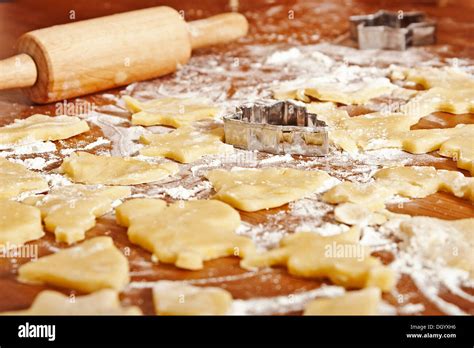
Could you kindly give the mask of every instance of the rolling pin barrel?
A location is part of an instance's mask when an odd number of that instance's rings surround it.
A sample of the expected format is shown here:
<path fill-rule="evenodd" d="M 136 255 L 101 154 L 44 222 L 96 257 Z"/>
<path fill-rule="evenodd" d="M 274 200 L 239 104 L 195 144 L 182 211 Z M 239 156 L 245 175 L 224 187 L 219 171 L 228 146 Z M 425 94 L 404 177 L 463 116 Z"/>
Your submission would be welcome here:
<path fill-rule="evenodd" d="M 187 63 L 193 49 L 232 41 L 246 34 L 249 27 L 245 17 L 236 13 L 228 13 L 193 22 L 186 23 L 177 11 L 168 7 L 156 7 L 40 29 L 25 34 L 19 39 L 17 56 L 0 61 L 0 89 L 23 87 L 31 100 L 38 103 L 45 103 L 75 97 L 125 85 L 134 82 L 153 78 L 174 72 L 179 65 Z"/>

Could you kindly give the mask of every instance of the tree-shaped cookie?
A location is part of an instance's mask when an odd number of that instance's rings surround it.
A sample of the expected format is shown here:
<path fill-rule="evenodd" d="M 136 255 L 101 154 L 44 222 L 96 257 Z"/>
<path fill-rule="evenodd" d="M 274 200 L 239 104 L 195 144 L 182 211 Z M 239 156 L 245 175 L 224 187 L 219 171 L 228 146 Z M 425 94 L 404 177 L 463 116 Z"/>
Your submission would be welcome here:
<path fill-rule="evenodd" d="M 46 195 L 29 197 L 23 202 L 34 205 L 40 209 L 46 230 L 55 234 L 56 241 L 71 244 L 84 239 L 86 231 L 95 226 L 96 218 L 101 216 L 112 209 L 112 203 L 117 200 L 127 197 L 132 193 L 129 187 L 106 187 L 98 188 L 81 185 L 69 185 L 56 188 Z"/>
<path fill-rule="evenodd" d="M 11 247 L 17 247 L 27 242 L 41 238 L 44 234 L 41 222 L 41 218 L 40 209 L 13 201 L 2 199 L 0 199 L 0 249 L 3 253 Z"/>
<path fill-rule="evenodd" d="M 279 247 L 261 254 L 254 254 L 244 258 L 241 262 L 241 266 L 246 269 L 253 269 L 261 267 L 280 266 L 286 266 L 290 274 L 308 278 L 328 278 L 335 284 L 350 288 L 377 287 L 384 291 L 390 291 L 396 282 L 393 272 L 387 267 L 382 265 L 380 260 L 370 255 L 369 248 L 358 243 L 359 237 L 359 230 L 353 227 L 347 232 L 332 236 L 322 236 L 313 232 L 302 232 L 285 236 L 281 241 Z"/>
<path fill-rule="evenodd" d="M 70 248 L 64 249 L 54 254 L 42 257 L 35 261 L 28 262 L 20 267 L 18 271 L 19 275 L 18 280 L 22 282 L 29 283 L 49 284 L 53 285 L 77 290 L 85 292 L 92 292 L 108 288 L 118 290 L 122 289 L 129 283 L 129 268 L 127 259 L 114 245 L 113 241 L 110 237 L 102 236 L 90 239 Z"/>
<path fill-rule="evenodd" d="M 75 182 L 89 184 L 124 185 L 133 185 L 158 181 L 176 173 L 179 166 L 175 163 L 166 163 L 160 164 L 152 163 L 132 158 L 127 158 L 95 155 L 85 152 L 76 152 L 64 160 L 60 168 L 63 173 L 67 174 L 70 179 Z"/>
<path fill-rule="evenodd" d="M 140 150 L 140 154 L 147 156 L 153 156 L 166 157 L 182 163 L 188 163 L 193 162 L 205 155 L 222 154 L 233 152 L 233 147 L 222 142 L 223 138 L 223 128 L 217 128 L 210 131 L 203 131 L 190 127 L 183 127 L 166 134 L 156 134 L 144 135 L 139 140 L 147 145 Z"/>
<path fill-rule="evenodd" d="M 222 289 L 215 287 L 199 287 L 171 281 L 160 281 L 153 287 L 153 300 L 156 314 L 161 315 L 224 315 L 229 311 L 232 303 L 232 297 L 230 293 Z"/>
<path fill-rule="evenodd" d="M 240 217 L 237 211 L 225 203 L 213 200 L 179 201 L 168 206 L 165 201 L 154 199 L 134 199 L 126 202 L 116 209 L 117 222 L 122 225 L 128 227 L 128 236 L 131 242 L 139 245 L 152 253 L 157 260 L 161 262 L 174 264 L 180 268 L 195 270 L 203 268 L 203 261 L 231 255 L 242 257 L 254 252 L 253 242 L 248 238 L 236 235 L 235 231 L 240 224 Z"/>
<path fill-rule="evenodd" d="M 0 199 L 5 198 L 12 198 L 24 192 L 33 191 L 46 191 L 49 187 L 47 181 L 43 179 L 41 175 L 35 172 L 29 170 L 24 166 L 20 164 L 11 162 L 3 158 L 0 158 Z"/>
<path fill-rule="evenodd" d="M 126 95 L 124 99 L 127 108 L 133 113 L 132 118 L 132 124 L 146 126 L 159 125 L 170 126 L 176 128 L 191 124 L 196 121 L 206 119 L 214 118 L 217 114 L 219 109 L 209 104 L 206 100 L 195 98 L 165 98 L 157 99 L 146 102 L 141 102 Z"/>
<path fill-rule="evenodd" d="M 123 307 L 120 302 L 118 292 L 110 289 L 105 289 L 83 296 L 67 296 L 59 292 L 49 290 L 45 290 L 38 294 L 30 308 L 23 310 L 0 313 L 4 315 L 141 315 L 142 313 L 138 307 L 133 306 L 127 307 Z"/>
<path fill-rule="evenodd" d="M 265 168 L 263 169 L 241 169 L 229 171 L 223 170 L 212 170 L 206 174 L 207 179 L 211 182 L 216 192 L 214 198 L 227 203 L 238 209 L 245 211 L 255 211 L 270 208 L 277 207 L 298 199 L 315 192 L 324 187 L 333 179 L 325 172 L 317 170 L 313 171 L 306 171 L 287 168 Z"/>
<path fill-rule="evenodd" d="M 76 117 L 63 115 L 52 117 L 46 115 L 36 114 L 25 119 L 17 120 L 11 124 L 0 128 L 0 144 L 7 144 L 33 142 L 38 141 L 57 140 L 66 139 L 76 135 L 80 134 L 89 130 L 87 122 Z"/>

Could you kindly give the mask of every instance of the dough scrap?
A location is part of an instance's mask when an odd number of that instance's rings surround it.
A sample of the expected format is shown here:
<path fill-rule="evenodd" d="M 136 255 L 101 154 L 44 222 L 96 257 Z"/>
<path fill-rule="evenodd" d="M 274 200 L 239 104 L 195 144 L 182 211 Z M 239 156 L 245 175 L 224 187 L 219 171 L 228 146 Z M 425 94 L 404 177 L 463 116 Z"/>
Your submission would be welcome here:
<path fill-rule="evenodd" d="M 232 297 L 230 293 L 220 288 L 214 287 L 199 287 L 171 281 L 160 281 L 153 287 L 153 299 L 155 308 L 155 312 L 159 315 L 224 315 L 229 311 L 232 304 Z"/>
<path fill-rule="evenodd" d="M 158 261 L 175 264 L 176 267 L 192 270 L 203 269 L 203 261 L 231 255 L 242 257 L 254 252 L 254 246 L 251 239 L 235 234 L 235 231 L 240 224 L 240 217 L 237 211 L 225 203 L 213 200 L 178 201 L 168 206 L 165 201 L 157 199 L 132 199 L 119 206 L 116 210 L 116 217 L 119 224 L 128 227 L 128 236 L 131 242 L 138 245 L 151 252 Z"/>
<path fill-rule="evenodd" d="M 337 221 L 343 223 L 351 225 L 367 226 L 374 225 L 381 225 L 387 221 L 387 216 L 386 212 L 382 209 L 378 211 L 374 211 L 368 206 L 363 204 L 349 203 L 345 203 L 337 205 L 334 211 L 334 216 Z"/>
<path fill-rule="evenodd" d="M 211 182 L 216 192 L 214 198 L 227 203 L 238 209 L 250 212 L 270 208 L 277 207 L 301 198 L 318 190 L 324 187 L 329 181 L 334 179 L 325 172 L 317 170 L 313 171 L 306 171 L 287 168 L 264 168 L 262 169 L 241 169 L 229 171 L 219 169 L 210 171 L 206 175 L 207 179 Z"/>
<path fill-rule="evenodd" d="M 112 204 L 115 200 L 125 198 L 131 194 L 131 190 L 127 187 L 109 187 L 97 188 L 80 185 L 69 185 L 60 187 L 54 189 L 46 195 L 30 197 L 24 200 L 25 203 L 34 205 L 40 209 L 46 230 L 55 234 L 56 242 L 64 242 L 70 244 L 80 241 L 84 239 L 86 231 L 95 226 L 97 218 L 103 215 L 112 209 Z"/>
<path fill-rule="evenodd" d="M 348 231 L 334 236 L 322 236 L 313 232 L 300 232 L 286 236 L 281 240 L 279 248 L 271 250 L 261 254 L 255 254 L 244 258 L 241 262 L 241 267 L 251 270 L 259 267 L 280 266 L 286 266 L 290 274 L 308 278 L 328 278 L 335 284 L 350 288 L 377 287 L 384 291 L 389 291 L 395 285 L 395 277 L 392 270 L 384 266 L 379 259 L 371 256 L 369 248 L 358 243 L 360 235 L 359 228 L 353 227 Z"/>
<path fill-rule="evenodd" d="M 54 254 L 42 257 L 35 261 L 29 262 L 20 267 L 18 280 L 25 283 L 42 284 L 49 284 L 61 287 L 69 288 L 89 293 L 103 289 L 109 288 L 121 291 L 129 282 L 129 270 L 128 261 L 121 251 L 115 247 L 113 241 L 110 237 L 100 236 L 85 241 L 75 246 L 59 251 Z"/>
<path fill-rule="evenodd" d="M 411 153 L 419 154 L 439 150 L 441 155 L 448 157 L 454 157 L 460 168 L 469 170 L 473 175 L 474 157 L 474 147 L 471 140 L 474 136 L 474 125 L 468 125 L 460 124 L 453 128 L 435 129 L 422 129 L 410 130 L 410 127 L 418 122 L 420 117 L 397 113 L 389 114 L 373 113 L 354 117 L 350 117 L 346 111 L 328 108 L 321 110 L 318 114 L 330 127 L 329 138 L 334 145 L 350 153 L 357 153 L 360 149 L 367 150 L 373 150 L 385 148 L 399 148 Z"/>
<path fill-rule="evenodd" d="M 363 206 L 371 211 L 376 211 L 384 209 L 385 203 L 396 195 L 412 198 L 422 198 L 440 191 L 447 192 L 459 197 L 474 201 L 474 178 L 466 177 L 461 173 L 455 171 L 437 170 L 433 167 L 414 166 L 412 167 L 397 167 L 381 169 L 374 175 L 375 181 L 364 183 L 344 182 L 336 186 L 325 192 L 322 198 L 326 202 L 334 204 L 344 203 L 348 202 Z"/>
<path fill-rule="evenodd" d="M 124 99 L 127 109 L 133 113 L 132 118 L 132 124 L 145 126 L 160 125 L 168 126 L 176 128 L 192 124 L 193 122 L 205 119 L 213 119 L 217 114 L 219 109 L 210 105 L 206 100 L 194 98 L 165 98 L 157 99 L 146 102 L 141 102 L 126 95 Z"/>
<path fill-rule="evenodd" d="M 24 119 L 16 120 L 10 124 L 0 128 L 0 144 L 30 143 L 37 141 L 50 141 L 66 139 L 85 132 L 89 131 L 90 129 L 86 121 L 82 120 L 77 117 L 63 115 L 51 117 L 46 115 L 36 114 Z"/>
<path fill-rule="evenodd" d="M 127 307 L 123 307 L 120 302 L 118 292 L 110 289 L 104 289 L 87 295 L 74 297 L 67 296 L 59 292 L 49 290 L 45 290 L 38 294 L 30 308 L 24 310 L 0 313 L 3 315 L 141 315 L 142 311 L 137 307 L 133 306 Z"/>
<path fill-rule="evenodd" d="M 183 127 L 166 134 L 154 134 L 142 136 L 140 139 L 141 142 L 148 145 L 140 150 L 140 154 L 146 156 L 153 156 L 166 157 L 182 163 L 190 163 L 195 161 L 206 155 L 221 154 L 229 153 L 233 152 L 233 147 L 222 142 L 223 138 L 223 128 L 218 128 L 208 132 L 200 131 L 191 127 Z"/>
<path fill-rule="evenodd" d="M 132 158 L 128 158 L 105 156 L 99 156 L 84 152 L 76 152 L 64 160 L 60 168 L 61 172 L 67 174 L 72 181 L 87 184 L 126 185 L 133 185 L 153 182 L 161 180 L 178 172 L 179 166 L 175 163 L 170 163 L 156 164 Z"/>
<path fill-rule="evenodd" d="M 409 248 L 416 252 L 421 258 L 435 262 L 441 262 L 445 265 L 462 269 L 470 273 L 470 277 L 474 278 L 474 237 L 474 218 L 455 220 L 445 220 L 428 217 L 412 217 L 412 218 L 401 221 L 400 226 L 401 235 L 404 240 L 401 246 L 402 250 Z"/>
<path fill-rule="evenodd" d="M 361 290 L 348 292 L 340 297 L 315 299 L 306 306 L 304 313 L 304 315 L 378 315 L 378 307 L 381 300 L 381 291 L 377 288 L 367 288 Z"/>
<path fill-rule="evenodd" d="M 280 100 L 293 99 L 299 100 L 305 102 L 310 102 L 312 98 L 322 101 L 327 101 L 341 103 L 347 105 L 363 105 L 372 99 L 392 92 L 399 87 L 390 82 L 387 78 L 380 78 L 367 81 L 362 81 L 358 83 L 353 83 L 349 86 L 338 81 L 329 81 L 316 78 L 300 84 L 300 86 L 287 87 L 283 86 L 273 90 L 273 97 Z"/>
<path fill-rule="evenodd" d="M 35 172 L 29 170 L 24 166 L 20 164 L 11 162 L 4 158 L 0 158 L 0 199 L 7 198 L 5 199 L 13 198 L 24 192 L 33 191 L 46 191 L 49 187 L 47 181 L 43 179 L 41 175 Z"/>
<path fill-rule="evenodd" d="M 44 236 L 44 234 L 41 222 L 41 217 L 39 209 L 27 205 L 12 201 L 0 199 L 0 250 L 4 252 L 9 246 L 16 247 L 22 245 L 27 242 L 38 239 Z"/>
<path fill-rule="evenodd" d="M 420 84 L 428 90 L 419 92 L 418 95 L 400 108 L 401 112 L 417 115 L 421 117 L 425 116 L 433 112 L 442 111 L 455 114 L 459 114 L 470 113 L 474 111 L 474 79 L 467 74 L 455 68 L 445 67 L 440 69 L 429 67 L 423 67 L 421 68 L 402 69 L 396 68 L 392 73 L 392 78 L 405 80 Z"/>

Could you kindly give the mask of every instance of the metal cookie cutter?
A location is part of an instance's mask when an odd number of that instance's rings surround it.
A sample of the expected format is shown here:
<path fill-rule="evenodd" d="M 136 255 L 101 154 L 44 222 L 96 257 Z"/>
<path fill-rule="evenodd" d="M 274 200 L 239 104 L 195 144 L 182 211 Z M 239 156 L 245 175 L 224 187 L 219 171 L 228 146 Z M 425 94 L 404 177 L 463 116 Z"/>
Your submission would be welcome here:
<path fill-rule="evenodd" d="M 416 46 L 433 44 L 436 39 L 436 22 L 425 19 L 425 14 L 421 12 L 391 12 L 382 10 L 373 14 L 354 16 L 350 16 L 350 28 L 351 38 L 357 40 L 360 49 L 383 49 L 404 50 L 410 46 Z"/>
<path fill-rule="evenodd" d="M 289 101 L 266 101 L 262 100 L 251 104 L 245 104 L 237 108 L 236 113 L 224 117 L 224 124 L 225 142 L 239 148 L 250 150 L 256 150 L 276 154 L 296 154 L 312 156 L 322 156 L 328 154 L 328 131 L 326 123 L 317 119 L 317 115 L 306 111 L 306 108 Z"/>

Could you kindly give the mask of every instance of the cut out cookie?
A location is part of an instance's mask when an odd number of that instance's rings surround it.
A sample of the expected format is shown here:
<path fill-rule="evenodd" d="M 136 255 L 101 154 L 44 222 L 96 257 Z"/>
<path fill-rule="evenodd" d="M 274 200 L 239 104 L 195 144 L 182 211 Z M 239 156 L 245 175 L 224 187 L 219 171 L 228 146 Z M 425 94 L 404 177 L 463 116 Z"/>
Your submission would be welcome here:
<path fill-rule="evenodd" d="M 403 220 L 400 224 L 401 235 L 403 242 L 401 246 L 401 250 L 409 248 L 416 251 L 417 254 L 427 260 L 445 265 L 462 269 L 470 273 L 470 277 L 474 278 L 474 237 L 474 218 L 457 220 L 445 220 L 428 217 L 414 217 L 409 219 Z"/>
<path fill-rule="evenodd" d="M 20 267 L 18 280 L 26 283 L 41 284 L 45 283 L 61 287 L 69 288 L 85 292 L 92 292 L 108 288 L 119 290 L 123 289 L 129 282 L 129 269 L 128 262 L 125 256 L 114 246 L 113 241 L 110 237 L 101 236 L 87 240 L 76 246 L 64 249 L 54 254 L 42 257 L 36 261 L 27 263 Z"/>
<path fill-rule="evenodd" d="M 44 234 L 41 222 L 41 217 L 39 209 L 16 202 L 2 199 L 0 199 L 0 250 L 4 250 L 10 247 L 15 247 L 20 246 L 27 242 L 41 238 Z"/>
<path fill-rule="evenodd" d="M 361 205 L 372 211 L 381 210 L 389 199 L 396 195 L 412 198 L 422 198 L 439 191 L 451 193 L 456 196 L 467 199 L 474 200 L 474 178 L 464 177 L 463 174 L 455 171 L 437 170 L 433 167 L 393 167 L 379 170 L 375 175 L 375 181 L 367 183 L 362 183 L 344 182 L 332 188 L 325 193 L 322 198 L 325 202 L 336 204 L 349 202 Z"/>
<path fill-rule="evenodd" d="M 219 110 L 204 100 L 195 98 L 190 99 L 180 98 L 165 98 L 153 100 L 146 102 L 141 102 L 126 95 L 124 98 L 128 110 L 134 113 L 132 116 L 132 124 L 146 126 L 159 125 L 170 126 L 176 128 L 191 124 L 196 121 L 214 118 L 217 114 Z"/>
<path fill-rule="evenodd" d="M 74 297 L 65 295 L 59 292 L 48 290 L 43 291 L 37 296 L 29 309 L 11 312 L 5 312 L 1 315 L 141 315 L 142 313 L 138 307 L 133 306 L 127 307 L 123 307 L 120 302 L 118 292 L 110 289 L 104 289 L 88 295 Z"/>
<path fill-rule="evenodd" d="M 306 171 L 287 168 L 265 168 L 263 169 L 241 169 L 229 171 L 223 170 L 213 170 L 207 173 L 206 177 L 212 184 L 216 192 L 214 198 L 227 203 L 238 209 L 250 212 L 270 208 L 277 207 L 298 199 L 324 188 L 334 179 L 323 171 Z"/>
<path fill-rule="evenodd" d="M 342 296 L 331 298 L 322 298 L 314 300 L 307 305 L 304 312 L 304 315 L 378 315 L 378 309 L 381 299 L 381 291 L 377 288 L 367 288 L 361 290 L 348 292 Z"/>
<path fill-rule="evenodd" d="M 101 216 L 112 209 L 112 204 L 115 200 L 125 198 L 131 194 L 131 190 L 127 187 L 109 187 L 97 188 L 80 185 L 69 185 L 54 189 L 46 195 L 40 196 L 30 197 L 24 200 L 25 203 L 37 206 L 41 211 L 46 230 L 55 234 L 56 241 L 71 244 L 84 239 L 86 231 L 95 226 L 96 218 Z"/>
<path fill-rule="evenodd" d="M 13 198 L 24 192 L 33 191 L 46 191 L 49 187 L 47 181 L 42 178 L 39 174 L 29 170 L 21 164 L 11 162 L 3 158 L 0 158 L 0 199 L 5 198 Z"/>
<path fill-rule="evenodd" d="M 473 137 L 474 130 L 472 133 L 466 136 L 460 136 L 452 137 L 448 140 L 444 142 L 439 149 L 439 154 L 442 156 L 451 158 L 457 162 L 457 167 L 463 169 L 468 170 L 472 176 L 474 173 L 474 152 Z"/>
<path fill-rule="evenodd" d="M 233 152 L 233 147 L 222 142 L 223 138 L 223 129 L 219 128 L 206 132 L 195 129 L 191 127 L 181 127 L 181 128 L 166 134 L 154 134 L 142 136 L 140 139 L 141 142 L 148 145 L 140 150 L 140 154 L 146 156 L 153 156 L 166 157 L 182 163 L 191 163 L 206 155 L 221 154 L 229 153 Z"/>
<path fill-rule="evenodd" d="M 393 90 L 398 89 L 397 85 L 393 85 L 387 78 L 379 78 L 357 83 L 353 83 L 349 85 L 341 83 L 338 81 L 330 81 L 319 79 L 314 79 L 302 84 L 298 87 L 283 87 L 273 90 L 273 97 L 276 99 L 293 99 L 300 100 L 304 102 L 310 102 L 312 98 L 322 101 L 327 101 L 340 103 L 348 105 L 361 105 L 366 103 L 372 99 L 386 94 L 390 94 Z"/>
<path fill-rule="evenodd" d="M 290 274 L 308 278 L 328 278 L 335 284 L 350 288 L 377 287 L 387 292 L 395 285 L 395 278 L 393 272 L 387 267 L 383 266 L 380 260 L 371 256 L 369 248 L 358 243 L 360 234 L 357 228 L 352 227 L 350 231 L 333 236 L 324 236 L 311 232 L 301 232 L 286 236 L 281 240 L 279 248 L 268 251 L 262 254 L 255 254 L 244 258 L 241 262 L 242 267 L 250 270 L 258 267 L 281 266 L 286 266 Z"/>
<path fill-rule="evenodd" d="M 82 120 L 77 117 L 63 115 L 52 117 L 40 114 L 36 114 L 25 119 L 17 120 L 11 124 L 0 128 L 0 144 L 6 144 L 23 143 L 39 141 L 57 140 L 66 139 L 90 130 L 86 121 Z"/>
<path fill-rule="evenodd" d="M 159 315 L 224 315 L 229 311 L 232 304 L 232 297 L 230 293 L 222 289 L 215 287 L 198 287 L 181 283 L 169 281 L 160 281 L 153 287 L 153 299 L 155 308 L 155 312 Z"/>
<path fill-rule="evenodd" d="M 467 74 L 457 69 L 445 67 L 441 69 L 425 67 L 424 68 L 406 69 L 398 69 L 392 73 L 392 78 L 397 79 L 403 79 L 420 84 L 428 90 L 419 92 L 418 95 L 400 108 L 402 112 L 421 116 L 421 117 L 437 111 L 442 111 L 457 114 L 469 113 L 474 111 L 474 79 Z"/>
<path fill-rule="evenodd" d="M 121 225 L 128 227 L 128 236 L 131 242 L 139 245 L 152 253 L 157 260 L 166 263 L 171 263 L 180 268 L 195 270 L 202 269 L 204 261 L 226 256 L 244 256 L 254 252 L 253 242 L 248 238 L 236 235 L 235 231 L 240 224 L 240 216 L 236 210 L 222 202 L 211 200 L 180 201 L 167 206 L 165 201 L 154 199 L 134 199 L 126 202 L 116 209 L 117 222 Z"/>
<path fill-rule="evenodd" d="M 63 163 L 60 168 L 62 172 L 67 174 L 69 178 L 75 182 L 90 184 L 123 185 L 131 185 L 147 183 L 158 181 L 176 173 L 179 168 L 177 164 L 171 163 L 156 164 L 132 158 L 126 158 L 94 155 L 86 152 L 77 152 L 72 154 L 69 158 L 64 159 Z"/>

